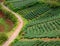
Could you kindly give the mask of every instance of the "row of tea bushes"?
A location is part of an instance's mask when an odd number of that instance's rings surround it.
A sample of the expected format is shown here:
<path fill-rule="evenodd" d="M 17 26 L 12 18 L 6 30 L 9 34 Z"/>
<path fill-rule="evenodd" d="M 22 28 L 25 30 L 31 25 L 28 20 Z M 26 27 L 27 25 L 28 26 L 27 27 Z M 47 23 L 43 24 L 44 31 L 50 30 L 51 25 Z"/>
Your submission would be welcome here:
<path fill-rule="evenodd" d="M 11 46 L 60 46 L 60 41 L 45 41 L 47 42 L 39 40 L 35 40 L 29 41 L 30 40 L 26 41 L 22 40 L 24 41 L 20 41 L 16 40 L 14 43 L 13 42 Z"/>

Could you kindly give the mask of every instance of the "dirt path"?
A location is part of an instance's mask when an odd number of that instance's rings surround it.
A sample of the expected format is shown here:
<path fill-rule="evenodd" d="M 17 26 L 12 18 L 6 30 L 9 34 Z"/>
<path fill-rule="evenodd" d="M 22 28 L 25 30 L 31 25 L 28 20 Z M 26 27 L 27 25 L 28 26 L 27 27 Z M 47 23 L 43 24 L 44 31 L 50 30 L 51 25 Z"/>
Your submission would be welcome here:
<path fill-rule="evenodd" d="M 60 38 L 36 38 L 32 39 L 20 39 L 20 41 L 31 41 L 36 40 L 47 41 L 60 41 Z"/>
<path fill-rule="evenodd" d="M 4 7 L 3 3 L 1 3 L 2 7 L 16 16 L 19 22 L 18 26 L 11 36 L 12 37 L 8 37 L 10 38 L 1 46 L 9 46 L 11 43 L 18 35 L 21 30 L 21 29 L 23 26 L 23 21 L 20 16 L 21 15 L 19 15 L 15 13 L 11 10 L 5 6 Z"/>

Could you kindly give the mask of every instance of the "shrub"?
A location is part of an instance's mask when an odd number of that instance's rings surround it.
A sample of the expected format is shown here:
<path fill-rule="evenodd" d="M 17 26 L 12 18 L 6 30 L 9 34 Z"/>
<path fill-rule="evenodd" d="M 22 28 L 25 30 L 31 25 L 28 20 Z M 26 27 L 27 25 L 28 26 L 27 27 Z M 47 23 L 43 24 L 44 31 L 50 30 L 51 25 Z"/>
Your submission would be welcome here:
<path fill-rule="evenodd" d="M 0 44 L 4 43 L 8 38 L 6 34 L 4 33 L 0 33 Z"/>

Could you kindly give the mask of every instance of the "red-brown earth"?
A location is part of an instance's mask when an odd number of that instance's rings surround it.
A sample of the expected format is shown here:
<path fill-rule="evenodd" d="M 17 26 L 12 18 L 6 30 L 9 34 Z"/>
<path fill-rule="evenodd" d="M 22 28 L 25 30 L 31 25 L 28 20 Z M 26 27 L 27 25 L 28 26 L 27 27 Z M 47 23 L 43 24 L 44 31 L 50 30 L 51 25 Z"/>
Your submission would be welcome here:
<path fill-rule="evenodd" d="M 6 22 L 9 26 L 10 27 L 9 30 L 10 31 L 13 27 L 14 26 L 12 21 L 8 19 L 6 19 Z"/>
<path fill-rule="evenodd" d="M 13 27 L 14 26 L 13 22 L 9 19 L 5 19 L 6 22 L 9 26 L 9 30 L 7 31 L 10 31 Z M 0 24 L 0 32 L 2 32 L 6 29 L 5 28 L 4 26 Z M 5 16 L 3 12 L 1 10 L 0 12 L 0 18 L 4 18 Z"/>
<path fill-rule="evenodd" d="M 2 32 L 6 29 L 5 28 L 1 23 L 0 25 L 0 32 Z"/>

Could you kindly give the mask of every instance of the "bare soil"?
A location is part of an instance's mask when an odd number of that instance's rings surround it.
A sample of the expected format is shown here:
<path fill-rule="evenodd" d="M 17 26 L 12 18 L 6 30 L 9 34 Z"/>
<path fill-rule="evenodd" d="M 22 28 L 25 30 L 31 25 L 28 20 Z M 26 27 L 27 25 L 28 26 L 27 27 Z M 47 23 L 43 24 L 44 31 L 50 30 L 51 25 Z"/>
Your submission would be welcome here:
<path fill-rule="evenodd" d="M 5 28 L 1 23 L 0 26 L 0 32 L 4 32 Z"/>
<path fill-rule="evenodd" d="M 60 38 L 40 38 L 42 39 L 38 38 L 33 38 L 35 39 L 19 39 L 22 41 L 28 41 L 37 40 L 41 40 L 46 42 L 47 41 L 60 41 Z"/>
<path fill-rule="evenodd" d="M 0 0 L 0 2 L 3 2 L 5 0 Z"/>
<path fill-rule="evenodd" d="M 14 25 L 12 21 L 8 19 L 6 19 L 6 23 L 8 24 L 10 28 L 9 27 L 9 32 L 13 27 Z"/>
<path fill-rule="evenodd" d="M 10 27 L 8 31 L 10 31 L 13 27 L 14 26 L 13 22 L 9 19 L 4 20 L 6 21 L 6 22 L 9 26 Z M 0 24 L 0 32 L 5 30 L 5 27 L 4 26 Z M 0 12 L 0 18 L 4 18 L 5 16 L 3 12 L 1 10 Z"/>
<path fill-rule="evenodd" d="M 0 11 L 0 18 L 4 18 L 4 14 Z"/>

